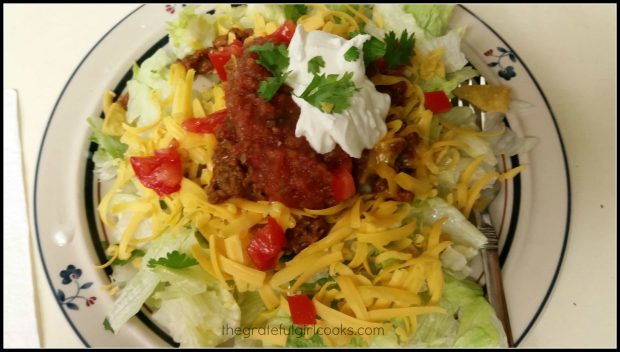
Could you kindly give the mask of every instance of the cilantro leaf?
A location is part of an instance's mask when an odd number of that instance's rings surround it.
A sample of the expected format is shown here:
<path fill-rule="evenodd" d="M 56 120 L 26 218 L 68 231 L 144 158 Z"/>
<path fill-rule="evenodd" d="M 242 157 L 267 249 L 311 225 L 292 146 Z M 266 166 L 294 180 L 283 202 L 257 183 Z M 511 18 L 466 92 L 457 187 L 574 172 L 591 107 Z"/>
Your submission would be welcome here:
<path fill-rule="evenodd" d="M 379 39 L 375 37 L 371 37 L 370 39 L 365 42 L 363 48 L 364 58 L 364 62 L 367 67 L 372 62 L 381 58 L 386 54 L 386 44 Z"/>
<path fill-rule="evenodd" d="M 350 62 L 358 60 L 359 56 L 359 49 L 356 47 L 353 46 L 347 50 L 344 55 L 345 60 Z"/>
<path fill-rule="evenodd" d="M 197 260 L 175 250 L 166 254 L 166 257 L 162 257 L 156 260 L 154 258 L 150 259 L 147 266 L 150 268 L 154 268 L 158 265 L 164 266 L 175 269 L 180 269 L 192 266 L 198 264 Z"/>
<path fill-rule="evenodd" d="M 111 264 L 120 266 L 125 265 L 131 262 L 135 259 L 139 257 L 143 257 L 145 254 L 145 252 L 139 249 L 136 249 L 132 251 L 131 255 L 128 259 L 124 260 L 120 259 L 117 259 Z"/>
<path fill-rule="evenodd" d="M 406 30 L 401 35 L 400 39 L 397 39 L 396 34 L 392 31 L 386 34 L 384 39 L 386 48 L 384 57 L 387 67 L 390 68 L 400 65 L 410 65 L 411 59 L 413 52 L 415 42 L 414 33 L 409 36 Z"/>
<path fill-rule="evenodd" d="M 304 334 L 304 336 L 299 336 L 295 334 L 290 334 L 287 339 L 287 347 L 302 348 L 322 347 L 326 347 L 324 342 L 320 335 L 315 334 L 310 337 Z M 297 330 L 292 330 L 295 331 Z"/>
<path fill-rule="evenodd" d="M 308 10 L 307 6 L 302 4 L 291 4 L 289 5 L 282 5 L 284 12 L 285 17 L 295 22 L 302 16 L 306 14 L 307 14 Z"/>
<path fill-rule="evenodd" d="M 258 93 L 264 100 L 269 101 L 275 94 L 286 79 L 289 73 L 284 73 L 290 62 L 286 47 L 283 43 L 277 46 L 270 42 L 262 45 L 251 46 L 250 51 L 258 53 L 259 57 L 256 62 L 271 72 L 273 76 L 266 79 L 261 82 L 259 88 Z"/>
<path fill-rule="evenodd" d="M 324 59 L 320 56 L 315 56 L 315 57 L 308 61 L 308 72 L 314 74 L 319 74 L 321 68 L 325 67 L 325 63 Z"/>
<path fill-rule="evenodd" d="M 259 45 L 252 46 L 249 50 L 252 52 L 258 52 L 259 58 L 256 62 L 271 72 L 276 77 L 282 75 L 283 71 L 289 66 L 289 59 L 288 52 L 284 43 L 277 46 L 270 42 L 259 46 Z"/>
<path fill-rule="evenodd" d="M 109 322 L 108 318 L 105 318 L 103 322 L 103 324 L 104 330 L 109 331 L 113 333 L 114 333 L 114 330 L 112 328 L 110 323 Z"/>
<path fill-rule="evenodd" d="M 267 101 L 271 100 L 280 87 L 285 81 L 289 73 L 286 73 L 282 75 L 277 77 L 269 77 L 261 82 L 259 88 L 258 92 L 260 97 Z"/>
<path fill-rule="evenodd" d="M 307 101 L 312 105 L 327 113 L 339 113 L 347 109 L 350 105 L 349 99 L 357 89 L 352 80 L 353 72 L 346 72 L 339 80 L 337 74 L 324 75 L 315 75 L 310 83 L 300 97 Z"/>

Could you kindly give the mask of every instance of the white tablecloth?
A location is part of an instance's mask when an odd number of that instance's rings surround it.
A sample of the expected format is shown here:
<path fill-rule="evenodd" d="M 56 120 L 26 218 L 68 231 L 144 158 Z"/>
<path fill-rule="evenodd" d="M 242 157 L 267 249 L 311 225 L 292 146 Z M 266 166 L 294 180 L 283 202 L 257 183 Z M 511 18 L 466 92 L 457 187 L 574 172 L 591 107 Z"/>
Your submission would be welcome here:
<path fill-rule="evenodd" d="M 567 149 L 573 192 L 573 212 L 567 253 L 557 285 L 539 320 L 521 346 L 559 346 L 568 347 L 591 346 L 616 347 L 616 197 L 615 181 L 616 141 L 616 5 L 467 5 L 502 36 L 527 64 L 548 98 L 558 121 Z M 48 118 L 60 91 L 79 62 L 97 41 L 115 24 L 138 5 L 129 4 L 111 5 L 4 5 L 4 87 L 17 89 L 20 101 L 20 118 L 28 198 L 31 204 L 35 165 L 40 141 Z M 65 320 L 46 281 L 38 258 L 33 258 L 39 325 L 43 347 L 78 347 L 83 346 Z"/>

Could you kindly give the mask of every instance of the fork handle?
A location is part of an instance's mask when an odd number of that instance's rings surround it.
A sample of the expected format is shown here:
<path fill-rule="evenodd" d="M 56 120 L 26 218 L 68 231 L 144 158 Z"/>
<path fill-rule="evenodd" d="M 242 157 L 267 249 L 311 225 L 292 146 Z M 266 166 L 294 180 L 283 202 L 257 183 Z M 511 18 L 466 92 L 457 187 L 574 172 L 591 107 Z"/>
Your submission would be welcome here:
<path fill-rule="evenodd" d="M 502 322 L 507 338 L 508 347 L 513 347 L 514 345 L 507 307 L 503 288 L 501 271 L 499 263 L 498 252 L 497 248 L 484 248 L 482 251 L 482 255 L 488 299 L 491 305 L 494 309 L 500 321 Z"/>

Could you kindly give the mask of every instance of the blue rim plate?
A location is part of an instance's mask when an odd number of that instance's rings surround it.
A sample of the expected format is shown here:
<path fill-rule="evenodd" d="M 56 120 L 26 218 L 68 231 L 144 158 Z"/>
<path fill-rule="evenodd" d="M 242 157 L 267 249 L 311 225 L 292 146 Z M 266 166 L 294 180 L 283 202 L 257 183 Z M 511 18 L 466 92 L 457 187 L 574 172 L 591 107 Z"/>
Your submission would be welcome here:
<path fill-rule="evenodd" d="M 129 77 L 133 62 L 141 62 L 159 48 L 166 45 L 165 22 L 171 20 L 180 5 L 142 5 L 125 17 L 98 41 L 78 66 L 64 87 L 48 121 L 37 161 L 33 207 L 36 239 L 47 280 L 68 323 L 86 346 L 101 347 L 176 346 L 167 334 L 149 319 L 146 309 L 115 334 L 105 330 L 102 323 L 113 302 L 103 287 L 109 283 L 108 272 L 93 268 L 105 258 L 99 241 L 105 237 L 105 232 L 94 211 L 100 198 L 100 186 L 92 173 L 92 153 L 96 148 L 88 142 L 89 132 L 85 118 L 101 114 L 101 95 L 107 89 L 120 91 Z M 558 126 L 547 100 L 535 79 L 517 54 L 494 30 L 463 5 L 455 9 L 451 28 L 466 27 L 467 31 L 463 41 L 463 50 L 469 61 L 492 83 L 511 86 L 515 103 L 507 117 L 511 128 L 520 135 L 538 136 L 541 142 L 532 152 L 501 160 L 505 169 L 524 163 L 527 168 L 520 176 L 505 184 L 499 197 L 492 205 L 493 218 L 502 238 L 500 242 L 505 287 L 513 331 L 517 345 L 523 343 L 547 303 L 559 272 L 566 246 L 570 221 L 570 186 L 566 155 Z"/>

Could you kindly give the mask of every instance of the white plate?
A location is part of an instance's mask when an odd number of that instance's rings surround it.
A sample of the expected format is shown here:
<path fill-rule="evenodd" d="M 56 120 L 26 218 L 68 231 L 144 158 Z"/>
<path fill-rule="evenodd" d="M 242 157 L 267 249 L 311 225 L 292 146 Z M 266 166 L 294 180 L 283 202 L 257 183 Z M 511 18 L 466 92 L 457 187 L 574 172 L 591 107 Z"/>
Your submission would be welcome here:
<path fill-rule="evenodd" d="M 99 184 L 93 179 L 91 155 L 93 150 L 88 140 L 89 132 L 85 117 L 101 115 L 101 94 L 107 89 L 120 89 L 129 78 L 133 61 L 140 62 L 166 43 L 165 22 L 173 19 L 181 5 L 144 5 L 131 13 L 108 32 L 84 58 L 65 86 L 50 117 L 40 151 L 36 173 L 34 199 L 34 221 L 39 250 L 48 281 L 68 322 L 86 346 L 123 346 L 127 347 L 170 346 L 171 339 L 148 319 L 148 312 L 133 319 L 116 335 L 104 330 L 102 323 L 113 302 L 103 287 L 110 281 L 105 272 L 94 268 L 103 257 L 99 240 L 104 234 L 94 211 L 99 198 Z M 555 118 L 543 93 L 525 65 L 502 38 L 465 7 L 457 7 L 452 22 L 452 28 L 467 26 L 463 49 L 468 59 L 490 82 L 511 86 L 518 108 L 507 117 L 510 127 L 520 135 L 539 136 L 540 142 L 533 152 L 502 160 L 506 167 L 527 164 L 525 171 L 512 181 L 505 183 L 501 195 L 493 205 L 494 222 L 500 230 L 504 281 L 514 337 L 517 344 L 522 342 L 534 325 L 553 288 L 566 246 L 570 216 L 570 187 L 565 153 Z"/>

